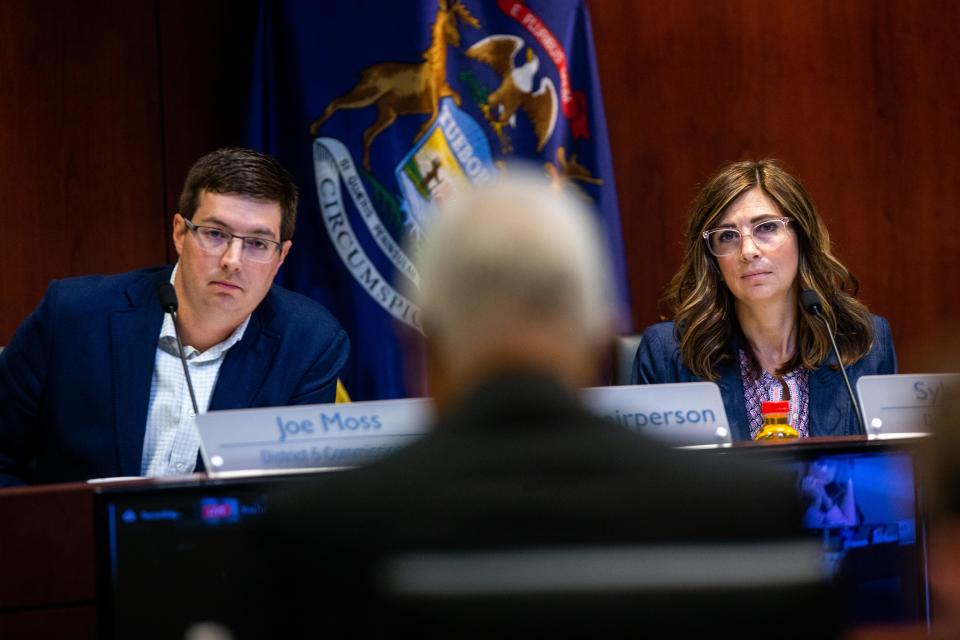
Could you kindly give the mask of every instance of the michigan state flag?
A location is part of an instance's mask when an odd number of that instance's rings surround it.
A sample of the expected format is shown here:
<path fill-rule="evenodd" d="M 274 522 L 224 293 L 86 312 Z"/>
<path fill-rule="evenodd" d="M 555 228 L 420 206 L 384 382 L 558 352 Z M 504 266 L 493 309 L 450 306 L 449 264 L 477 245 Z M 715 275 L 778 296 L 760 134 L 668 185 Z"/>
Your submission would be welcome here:
<path fill-rule="evenodd" d="M 432 212 L 431 202 L 467 185 L 488 182 L 517 159 L 536 162 L 547 180 L 568 184 L 597 207 L 613 255 L 612 262 L 625 305 L 627 290 L 616 194 L 588 14 L 582 0 L 435 0 L 312 2 L 265 0 L 261 8 L 249 111 L 248 145 L 278 157 L 293 174 L 302 192 L 293 248 L 279 277 L 280 284 L 320 301 L 338 318 L 352 338 L 352 358 L 342 378 L 354 400 L 401 397 L 420 391 L 409 387 L 399 337 L 420 330 L 419 308 L 404 293 L 403 280 L 419 285 L 415 256 L 417 242 Z"/>

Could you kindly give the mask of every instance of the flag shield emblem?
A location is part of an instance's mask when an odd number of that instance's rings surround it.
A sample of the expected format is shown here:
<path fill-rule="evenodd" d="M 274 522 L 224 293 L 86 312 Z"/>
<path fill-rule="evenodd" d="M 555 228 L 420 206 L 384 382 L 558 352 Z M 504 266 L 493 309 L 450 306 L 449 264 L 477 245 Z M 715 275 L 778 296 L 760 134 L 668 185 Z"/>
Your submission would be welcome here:
<path fill-rule="evenodd" d="M 482 184 L 490 180 L 496 171 L 488 139 L 478 123 L 472 117 L 457 106 L 451 98 L 443 98 L 437 119 L 423 137 L 397 165 L 395 177 L 403 192 L 404 201 L 408 208 L 409 222 L 419 234 L 426 223 L 432 201 L 448 197 L 467 184 Z"/>

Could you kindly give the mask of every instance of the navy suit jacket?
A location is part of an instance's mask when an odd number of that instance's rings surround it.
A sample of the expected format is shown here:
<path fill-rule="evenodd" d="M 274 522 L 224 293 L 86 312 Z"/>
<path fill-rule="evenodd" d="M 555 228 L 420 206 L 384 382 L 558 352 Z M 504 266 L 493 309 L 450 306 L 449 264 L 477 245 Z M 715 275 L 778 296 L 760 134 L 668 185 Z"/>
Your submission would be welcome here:
<path fill-rule="evenodd" d="M 98 477 L 139 475 L 157 343 L 163 318 L 156 291 L 159 283 L 169 281 L 172 265 L 111 276 L 86 276 L 52 282 L 38 308 L 25 320 L 0 356 L 0 486 L 25 483 L 75 481 Z M 349 354 L 349 339 L 325 308 L 305 297 L 273 285 L 253 314 L 241 341 L 228 350 L 210 400 L 209 410 L 333 402 L 337 377 Z"/>
<path fill-rule="evenodd" d="M 832 354 L 823 365 L 809 373 L 809 410 L 808 423 L 810 436 L 828 436 L 857 435 L 859 431 L 856 415 L 852 407 L 840 372 L 829 365 L 836 365 L 836 359 Z M 685 367 L 681 360 L 673 322 L 663 322 L 648 327 L 643 334 L 635 359 L 631 382 L 635 384 L 650 384 L 705 381 Z M 897 372 L 897 363 L 888 322 L 880 316 L 873 316 L 875 335 L 873 344 L 867 355 L 846 369 L 855 392 L 857 380 L 864 375 L 892 374 Z M 750 440 L 750 429 L 739 366 L 736 363 L 723 367 L 717 380 L 734 440 Z"/>

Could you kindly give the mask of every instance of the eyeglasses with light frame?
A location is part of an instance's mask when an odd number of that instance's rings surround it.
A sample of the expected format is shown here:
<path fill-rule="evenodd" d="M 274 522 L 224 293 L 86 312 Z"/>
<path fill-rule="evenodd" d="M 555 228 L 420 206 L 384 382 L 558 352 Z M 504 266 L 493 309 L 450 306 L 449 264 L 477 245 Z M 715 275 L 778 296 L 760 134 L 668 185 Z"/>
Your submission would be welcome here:
<path fill-rule="evenodd" d="M 755 224 L 751 229 L 751 233 L 743 234 L 737 229 L 725 227 L 717 228 L 704 231 L 702 235 L 711 254 L 717 257 L 723 257 L 734 254 L 740 251 L 743 237 L 751 237 L 756 245 L 763 249 L 771 249 L 779 246 L 787 236 L 787 225 L 791 219 L 787 217 L 765 219 Z"/>
<path fill-rule="evenodd" d="M 201 249 L 208 253 L 213 254 L 221 253 L 229 247 L 234 239 L 241 240 L 242 256 L 247 259 L 256 262 L 266 263 L 271 261 L 275 254 L 279 253 L 282 245 L 278 242 L 257 236 L 242 236 L 231 233 L 221 228 L 203 225 L 196 225 L 184 217 L 184 222 L 189 230 L 193 232 Z"/>

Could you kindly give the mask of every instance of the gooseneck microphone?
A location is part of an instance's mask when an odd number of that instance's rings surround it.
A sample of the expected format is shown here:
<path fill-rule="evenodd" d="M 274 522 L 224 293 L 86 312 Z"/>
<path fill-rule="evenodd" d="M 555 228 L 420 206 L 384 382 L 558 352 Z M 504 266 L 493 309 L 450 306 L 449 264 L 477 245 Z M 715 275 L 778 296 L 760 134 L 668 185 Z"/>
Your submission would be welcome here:
<path fill-rule="evenodd" d="M 821 301 L 817 293 L 812 290 L 803 290 L 800 295 L 800 301 L 801 305 L 806 312 L 815 315 L 822 320 L 826 328 L 831 341 L 832 348 L 835 355 L 853 408 L 856 416 L 859 429 L 861 435 L 867 435 L 866 429 L 858 403 L 854 394 L 844 365 L 841 358 L 830 323 L 823 314 Z"/>
<path fill-rule="evenodd" d="M 183 368 L 194 413 L 194 416 L 200 415 L 191 378 L 185 356 L 180 334 L 177 314 L 178 306 L 177 296 L 174 286 L 168 282 L 164 282 L 159 285 L 157 290 L 160 303 L 165 313 L 171 314 L 174 326 L 179 355 Z"/>

